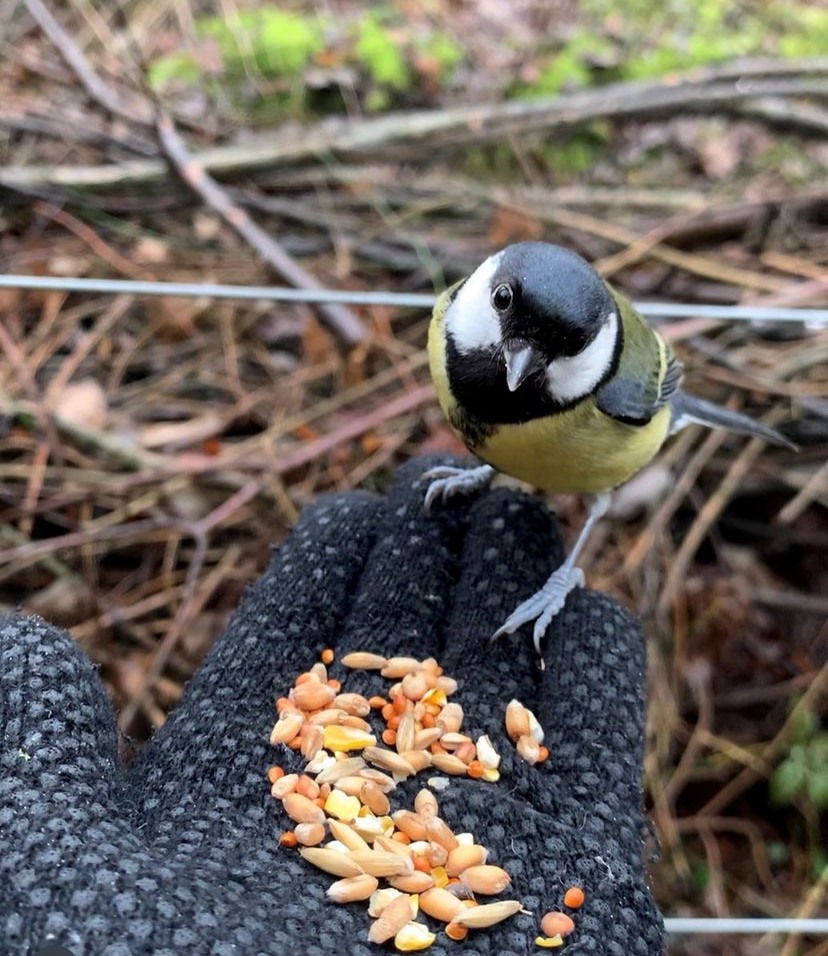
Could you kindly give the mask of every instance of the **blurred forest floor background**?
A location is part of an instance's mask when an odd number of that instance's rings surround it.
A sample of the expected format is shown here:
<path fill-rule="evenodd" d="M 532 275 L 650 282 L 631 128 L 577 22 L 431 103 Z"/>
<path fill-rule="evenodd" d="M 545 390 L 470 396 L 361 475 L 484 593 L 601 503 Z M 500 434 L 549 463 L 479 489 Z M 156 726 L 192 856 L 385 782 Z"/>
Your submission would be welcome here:
<path fill-rule="evenodd" d="M 812 307 L 828 306 L 828 58 L 828 9 L 817 3 L 567 0 L 248 3 L 148 0 L 110 4 L 0 0 L 0 272 L 282 285 L 282 275 L 339 289 L 438 291 L 507 242 L 540 237 L 569 245 L 637 300 Z M 316 310 L 288 303 L 4 290 L 0 300 L 0 608 L 22 607 L 66 626 L 100 666 L 127 733 L 140 741 L 158 725 L 302 506 L 329 489 L 384 488 L 397 462 L 425 450 L 459 450 L 434 401 L 425 362 L 426 311 L 380 307 Z M 804 447 L 798 455 L 723 434 L 686 430 L 628 493 L 588 546 L 588 580 L 642 615 L 650 638 L 651 679 L 646 786 L 662 855 L 652 868 L 657 901 L 670 915 L 824 915 L 828 879 L 819 818 L 828 806 L 828 738 L 818 721 L 825 699 L 828 514 L 828 331 L 823 328 L 688 318 L 661 326 L 683 358 L 692 390 L 766 417 Z M 676 939 L 675 954 L 827 953 L 824 940 Z M 557 499 L 566 534 L 579 527 L 584 513 L 577 499 Z"/>

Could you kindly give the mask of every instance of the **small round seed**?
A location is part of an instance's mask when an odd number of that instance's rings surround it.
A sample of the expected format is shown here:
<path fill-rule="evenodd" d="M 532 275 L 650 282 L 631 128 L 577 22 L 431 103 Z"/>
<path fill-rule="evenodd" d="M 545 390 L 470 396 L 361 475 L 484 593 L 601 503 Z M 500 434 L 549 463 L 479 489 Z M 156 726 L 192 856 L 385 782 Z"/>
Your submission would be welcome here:
<path fill-rule="evenodd" d="M 268 781 L 272 784 L 285 775 L 285 772 L 283 768 L 279 766 L 274 765 L 268 768 L 267 775 Z"/>
<path fill-rule="evenodd" d="M 564 904 L 569 907 L 575 909 L 579 908 L 585 903 L 585 892 L 579 887 L 573 886 L 568 888 L 564 896 Z"/>
<path fill-rule="evenodd" d="M 559 911 L 549 911 L 541 918 L 541 929 L 545 936 L 550 937 L 557 935 L 566 936 L 572 933 L 575 928 L 575 924 L 571 917 L 564 913 Z"/>
<path fill-rule="evenodd" d="M 447 925 L 445 931 L 447 936 L 454 941 L 461 941 L 465 940 L 468 934 L 468 930 L 465 926 L 452 922 Z"/>

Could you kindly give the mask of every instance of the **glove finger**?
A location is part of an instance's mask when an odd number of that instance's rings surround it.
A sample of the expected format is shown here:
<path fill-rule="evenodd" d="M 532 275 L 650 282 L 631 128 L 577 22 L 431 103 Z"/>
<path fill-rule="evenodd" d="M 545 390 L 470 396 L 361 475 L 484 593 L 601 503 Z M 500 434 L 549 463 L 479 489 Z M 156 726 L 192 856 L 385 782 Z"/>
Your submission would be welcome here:
<path fill-rule="evenodd" d="M 441 662 L 460 683 L 456 698 L 467 712 L 463 730 L 474 738 L 487 732 L 501 756 L 501 781 L 493 786 L 461 779 L 440 796 L 441 813 L 455 830 L 469 830 L 492 851 L 491 858 L 513 874 L 515 890 L 531 910 L 559 909 L 567 886 L 589 887 L 588 904 L 576 920 L 595 941 L 618 944 L 647 939 L 647 952 L 660 952 L 662 932 L 659 918 L 647 889 L 641 861 L 644 827 L 642 791 L 644 650 L 642 635 L 635 621 L 609 598 L 578 589 L 550 627 L 543 645 L 546 670 L 537 668 L 530 632 L 507 636 L 489 647 L 487 639 L 519 602 L 539 588 L 564 554 L 551 516 L 540 500 L 498 489 L 471 509 L 447 643 Z M 520 758 L 504 730 L 505 706 L 514 697 L 532 709 L 545 729 L 550 758 L 534 768 Z M 588 947 L 590 940 L 579 935 L 576 942 Z"/>
<path fill-rule="evenodd" d="M 377 496 L 353 493 L 326 497 L 306 510 L 285 544 L 279 549 L 265 574 L 251 589 L 184 694 L 182 702 L 139 757 L 131 775 L 139 807 L 146 815 L 150 832 L 162 832 L 180 825 L 180 816 L 187 815 L 191 831 L 261 829 L 266 813 L 272 813 L 273 802 L 267 792 L 265 769 L 282 755 L 267 742 L 276 716 L 274 701 L 291 687 L 295 678 L 317 661 L 323 648 L 335 645 L 374 539 L 384 502 Z"/>
<path fill-rule="evenodd" d="M 465 539 L 448 627 L 443 665 L 454 677 L 485 678 L 497 673 L 496 685 L 516 690 L 525 683 L 528 674 L 535 682 L 539 679 L 536 655 L 531 643 L 521 632 L 490 643 L 491 636 L 520 601 L 540 587 L 563 556 L 563 549 L 554 518 L 540 499 L 508 489 L 496 489 L 475 503 L 469 514 L 469 527 Z"/>
<path fill-rule="evenodd" d="M 446 619 L 450 605 L 466 521 L 467 505 L 454 503 L 425 512 L 424 499 L 428 484 L 422 477 L 424 472 L 438 464 L 458 464 L 444 456 L 427 456 L 410 461 L 399 468 L 387 500 L 387 516 L 366 566 L 341 644 L 343 649 L 372 651 L 389 657 L 400 655 L 422 659 L 441 654 Z"/>
<path fill-rule="evenodd" d="M 537 769 L 539 776 L 552 785 L 546 802 L 548 809 L 560 819 L 583 821 L 588 811 L 585 829 L 594 829 L 597 839 L 605 829 L 620 829 L 619 839 L 631 850 L 640 848 L 644 825 L 642 788 L 645 714 L 646 655 L 644 639 L 639 623 L 614 601 L 601 593 L 579 590 L 571 595 L 564 609 L 549 629 L 547 659 L 550 663 L 534 703 L 535 714 L 546 731 L 550 759 Z M 544 784 L 539 793 L 548 792 Z"/>
<path fill-rule="evenodd" d="M 527 799 L 535 800 L 536 771 L 518 756 L 504 729 L 505 709 L 510 700 L 517 699 L 533 710 L 551 670 L 541 671 L 531 639 L 521 632 L 489 642 L 492 635 L 519 602 L 539 588 L 562 558 L 563 550 L 554 518 L 539 498 L 507 489 L 496 489 L 476 504 L 470 514 L 448 631 L 449 635 L 441 662 L 447 674 L 458 680 L 458 691 L 454 699 L 465 708 L 463 732 L 475 738 L 487 733 L 501 757 L 500 774 Z"/>
<path fill-rule="evenodd" d="M 89 796 L 93 782 L 96 799 L 113 800 L 112 775 L 117 762 L 117 732 L 112 708 L 93 664 L 67 633 L 37 617 L 11 615 L 0 618 L 0 729 L 3 735 L 1 787 L 6 787 L 12 778 L 17 786 L 38 786 L 47 802 L 53 791 L 59 792 L 63 773 L 70 766 Z"/>
<path fill-rule="evenodd" d="M 29 952 L 28 942 L 44 942 L 49 931 L 74 947 L 80 940 L 64 915 L 79 872 L 94 870 L 94 875 L 110 874 L 124 854 L 135 846 L 135 838 L 120 822 L 123 815 L 117 773 L 117 730 L 113 712 L 93 664 L 66 632 L 35 617 L 12 615 L 0 618 L 0 868 L 0 923 L 7 952 Z M 35 924 L 40 940 L 28 935 Z"/>
<path fill-rule="evenodd" d="M 529 801 L 555 814 L 569 812 L 582 819 L 585 809 L 602 799 L 613 806 L 639 807 L 643 740 L 645 655 L 642 634 L 634 620 L 607 597 L 579 589 L 571 594 L 563 611 L 552 621 L 542 644 L 547 669 L 538 669 L 531 639 L 531 625 L 488 646 L 487 638 L 519 602 L 539 588 L 563 555 L 550 515 L 538 500 L 498 490 L 479 502 L 471 514 L 444 663 L 451 676 L 463 678 L 459 696 L 474 701 L 468 716 L 479 723 L 479 733 L 490 733 L 505 761 L 503 770 L 514 774 Z M 550 760 L 534 769 L 515 756 L 515 748 L 504 732 L 505 707 L 514 697 L 534 711 L 545 731 Z M 539 774 L 545 786 L 538 786 Z"/>

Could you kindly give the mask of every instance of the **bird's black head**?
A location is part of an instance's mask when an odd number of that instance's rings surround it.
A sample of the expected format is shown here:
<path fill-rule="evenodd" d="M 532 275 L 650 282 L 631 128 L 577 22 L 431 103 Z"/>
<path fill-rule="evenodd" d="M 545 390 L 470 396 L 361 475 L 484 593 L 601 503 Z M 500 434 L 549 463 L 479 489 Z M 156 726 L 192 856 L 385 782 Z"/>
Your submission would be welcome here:
<path fill-rule="evenodd" d="M 449 379 L 458 402 L 482 408 L 497 421 L 521 421 L 572 405 L 592 393 L 611 372 L 616 363 L 621 343 L 618 307 L 606 284 L 590 265 L 578 255 L 559 246 L 540 242 L 525 242 L 510 246 L 486 260 L 458 290 L 445 313 Z"/>

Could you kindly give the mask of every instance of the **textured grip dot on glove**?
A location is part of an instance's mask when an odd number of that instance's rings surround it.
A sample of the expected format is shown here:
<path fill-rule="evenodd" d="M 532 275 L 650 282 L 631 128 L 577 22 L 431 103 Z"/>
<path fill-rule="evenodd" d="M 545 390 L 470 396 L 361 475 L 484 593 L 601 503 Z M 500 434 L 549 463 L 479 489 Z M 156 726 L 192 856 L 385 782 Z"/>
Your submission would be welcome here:
<path fill-rule="evenodd" d="M 36 619 L 5 618 L 0 627 L 0 953 L 33 953 L 50 938 L 80 956 L 190 953 L 229 954 L 375 954 L 382 951 L 365 940 L 369 921 L 363 906 L 337 906 L 324 898 L 329 880 L 275 843 L 285 818 L 268 791 L 266 767 L 291 760 L 266 742 L 274 719 L 273 701 L 330 645 L 340 655 L 354 648 L 436 658 L 457 679 L 470 734 L 489 732 L 504 760 L 499 785 L 456 779 L 440 797 L 441 813 L 455 831 L 469 830 L 490 848 L 491 859 L 512 873 L 514 894 L 537 912 L 453 943 L 439 936 L 430 954 L 530 954 L 541 913 L 559 907 L 565 886 L 578 882 L 588 894 L 565 952 L 654 955 L 662 951 L 662 925 L 646 887 L 641 861 L 643 825 L 641 787 L 644 650 L 638 626 L 610 600 L 579 591 L 551 627 L 544 647 L 548 670 L 538 673 L 530 640 L 521 633 L 489 647 L 485 641 L 507 610 L 542 584 L 561 549 L 549 515 L 534 498 L 501 490 L 424 514 L 422 472 L 436 462 L 419 460 L 400 469 L 388 499 L 362 494 L 333 496 L 308 509 L 262 579 L 253 586 L 168 721 L 126 774 L 117 765 L 115 720 L 93 666 L 66 634 Z M 551 758 L 539 769 L 519 761 L 503 732 L 503 711 L 512 696 L 534 709 L 547 732 Z M 393 806 L 410 806 L 422 776 L 393 792 Z M 371 677 L 354 674 L 347 689 L 369 690 Z"/>

